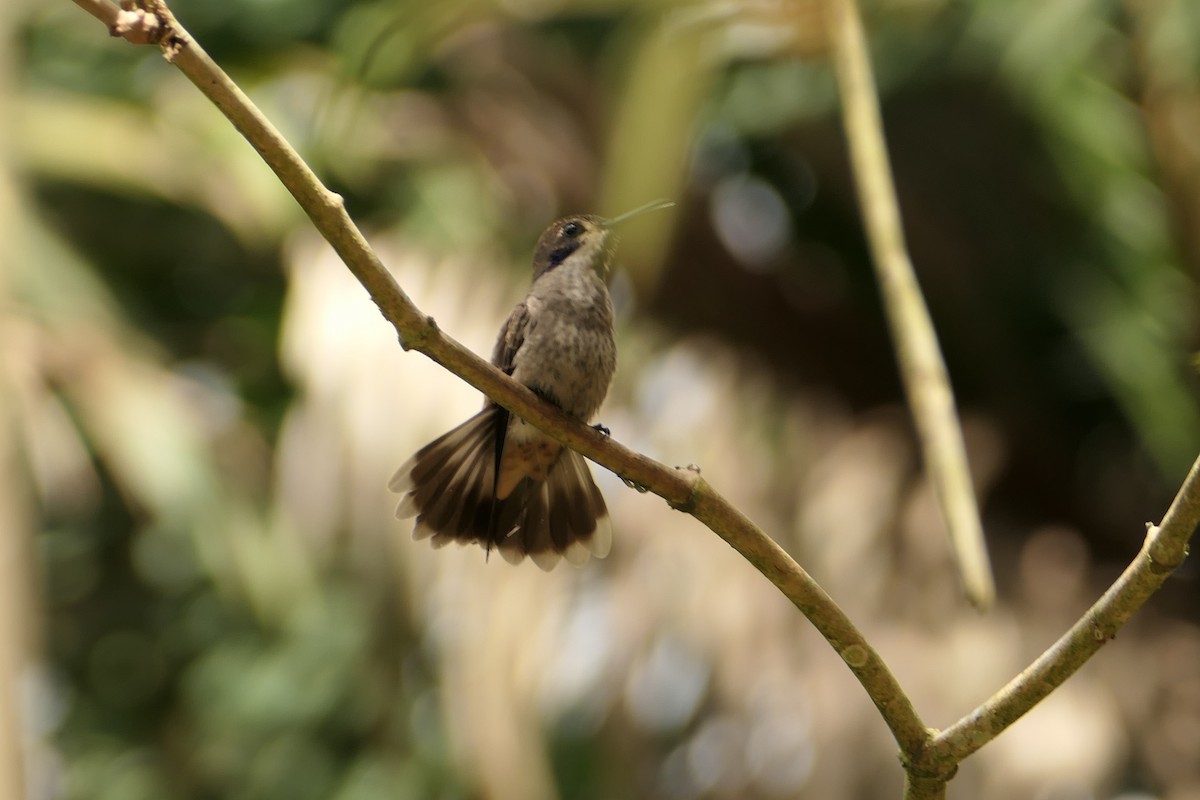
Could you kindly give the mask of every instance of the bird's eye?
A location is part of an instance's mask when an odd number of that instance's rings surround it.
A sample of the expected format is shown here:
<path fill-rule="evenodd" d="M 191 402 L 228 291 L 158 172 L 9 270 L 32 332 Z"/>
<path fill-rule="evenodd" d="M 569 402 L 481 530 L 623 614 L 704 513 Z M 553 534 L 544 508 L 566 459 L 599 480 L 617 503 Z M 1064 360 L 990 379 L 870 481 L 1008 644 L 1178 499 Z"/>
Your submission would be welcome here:
<path fill-rule="evenodd" d="M 568 221 L 563 227 L 562 231 L 563 235 L 569 238 L 574 238 L 583 232 L 583 227 L 578 221 Z"/>

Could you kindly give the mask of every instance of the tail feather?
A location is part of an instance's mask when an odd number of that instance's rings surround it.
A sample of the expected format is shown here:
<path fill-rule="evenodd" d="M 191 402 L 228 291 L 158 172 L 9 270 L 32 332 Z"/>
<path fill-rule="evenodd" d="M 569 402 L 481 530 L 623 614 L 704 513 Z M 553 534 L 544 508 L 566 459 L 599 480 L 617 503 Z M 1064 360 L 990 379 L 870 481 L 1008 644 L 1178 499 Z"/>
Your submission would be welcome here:
<path fill-rule="evenodd" d="M 611 523 L 603 496 L 594 481 L 584 458 L 574 451 L 566 450 L 558 465 L 548 478 L 547 483 L 552 495 L 552 504 L 566 508 L 569 513 L 569 528 L 574 534 L 568 538 L 574 541 L 588 540 L 590 553 L 599 558 L 607 556 L 611 549 Z"/>
<path fill-rule="evenodd" d="M 521 492 L 524 496 L 523 506 L 518 510 L 518 522 L 509 533 L 496 543 L 507 561 L 516 562 L 528 554 L 541 569 L 547 570 L 553 567 L 562 556 L 555 548 L 549 532 L 549 513 L 544 483 L 534 484 L 526 478 L 513 493 Z"/>
<path fill-rule="evenodd" d="M 423 484 L 428 485 L 446 466 L 464 447 L 475 441 L 479 433 L 482 421 L 478 415 L 422 448 L 411 460 L 411 479 L 417 487 Z"/>
<path fill-rule="evenodd" d="M 489 449 L 487 439 L 468 439 L 463 442 L 460 458 L 451 455 L 443 465 L 441 472 L 432 473 L 425 486 L 429 487 L 428 498 L 421 507 L 425 509 L 423 515 L 430 527 L 452 536 L 460 536 L 468 532 L 461 524 L 464 510 L 469 503 L 479 504 L 483 481 L 479 479 Z"/>
<path fill-rule="evenodd" d="M 502 445 L 509 416 L 496 406 L 491 406 L 421 449 L 396 471 L 388 488 L 403 495 L 395 512 L 398 518 L 416 517 L 413 539 L 429 538 L 435 548 L 452 541 L 480 544 L 489 550 L 497 548 L 505 559 L 516 564 L 528 555 L 541 569 L 550 570 L 562 557 L 579 566 L 591 556 L 604 557 L 611 547 L 611 532 L 606 506 L 582 456 L 564 448 L 558 461 L 550 468 L 545 481 L 523 478 L 505 499 L 496 499 L 497 447 Z"/>
<path fill-rule="evenodd" d="M 452 501 L 456 495 L 462 499 L 458 502 L 450 502 L 455 510 L 447 529 L 456 537 L 469 540 L 474 530 L 487 530 L 487 520 L 476 520 L 481 513 L 490 516 L 495 504 L 490 501 L 491 488 L 494 483 L 494 466 L 489 452 L 492 448 L 481 442 L 479 452 L 470 459 L 470 468 L 462 478 L 461 489 L 451 488 L 447 491 L 447 499 Z"/>

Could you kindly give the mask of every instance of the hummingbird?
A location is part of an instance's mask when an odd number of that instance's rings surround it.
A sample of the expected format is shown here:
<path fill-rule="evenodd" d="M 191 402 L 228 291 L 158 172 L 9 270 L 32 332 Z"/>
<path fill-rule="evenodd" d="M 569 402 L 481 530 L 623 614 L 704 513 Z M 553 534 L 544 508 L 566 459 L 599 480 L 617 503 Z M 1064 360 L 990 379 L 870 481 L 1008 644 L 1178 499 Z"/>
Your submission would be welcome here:
<path fill-rule="evenodd" d="M 452 542 L 481 544 L 489 555 L 494 547 L 511 564 L 529 557 L 543 570 L 550 570 L 563 558 L 576 565 L 608 555 L 613 537 L 606 504 L 582 456 L 485 397 L 482 411 L 415 452 L 393 475 L 387 487 L 402 496 L 395 513 L 398 519 L 415 518 L 414 540 L 429 539 L 436 549 Z M 616 367 L 613 306 L 607 285 L 616 243 L 614 226 L 635 215 L 673 205 L 670 201 L 656 201 L 609 220 L 595 215 L 573 215 L 555 221 L 541 235 L 534 250 L 531 288 L 504 322 L 492 353 L 491 363 L 570 416 L 588 423 L 604 401 Z"/>

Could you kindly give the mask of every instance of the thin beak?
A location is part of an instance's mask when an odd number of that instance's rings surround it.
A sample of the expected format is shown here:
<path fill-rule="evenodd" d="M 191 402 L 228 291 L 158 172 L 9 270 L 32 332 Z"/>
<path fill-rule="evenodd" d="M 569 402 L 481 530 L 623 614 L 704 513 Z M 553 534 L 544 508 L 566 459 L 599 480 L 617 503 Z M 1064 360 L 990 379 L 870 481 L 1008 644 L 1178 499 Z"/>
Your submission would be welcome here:
<path fill-rule="evenodd" d="M 605 220 L 602 223 L 603 228 L 610 229 L 619 224 L 631 218 L 642 214 L 675 206 L 676 202 L 663 199 L 658 199 L 621 214 L 614 218 Z"/>

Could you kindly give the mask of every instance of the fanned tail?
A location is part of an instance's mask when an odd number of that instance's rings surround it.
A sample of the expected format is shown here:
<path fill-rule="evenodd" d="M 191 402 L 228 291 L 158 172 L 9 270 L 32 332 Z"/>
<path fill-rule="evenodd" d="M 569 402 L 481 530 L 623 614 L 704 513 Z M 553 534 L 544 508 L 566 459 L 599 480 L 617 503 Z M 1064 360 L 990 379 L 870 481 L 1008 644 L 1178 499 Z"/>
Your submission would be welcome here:
<path fill-rule="evenodd" d="M 509 417 L 500 406 L 491 406 L 419 450 L 395 472 L 388 489 L 403 495 L 395 513 L 399 519 L 416 517 L 413 539 L 429 539 L 435 548 L 451 542 L 480 544 L 490 552 L 494 546 L 508 562 L 518 563 L 527 555 L 543 570 L 552 569 L 563 556 L 574 565 L 582 565 L 590 556 L 605 557 L 611 548 L 611 530 L 606 505 L 582 456 L 565 448 L 543 482 L 524 477 L 507 497 L 499 501 L 495 496 L 497 464 Z"/>

